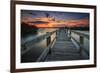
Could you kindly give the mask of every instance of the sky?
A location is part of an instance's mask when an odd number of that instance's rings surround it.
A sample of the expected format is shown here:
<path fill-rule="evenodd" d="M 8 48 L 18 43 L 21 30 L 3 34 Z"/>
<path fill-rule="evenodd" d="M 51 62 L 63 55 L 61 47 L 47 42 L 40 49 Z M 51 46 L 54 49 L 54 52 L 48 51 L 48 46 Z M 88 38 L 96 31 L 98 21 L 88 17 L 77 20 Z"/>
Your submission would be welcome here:
<path fill-rule="evenodd" d="M 58 12 L 54 11 L 44 11 L 30 10 L 21 10 L 21 22 L 27 23 L 28 25 L 40 27 L 64 27 L 68 26 L 72 27 L 77 26 L 85 26 L 85 27 L 89 26 L 89 13 L 84 13 L 70 12 L 60 12 L 56 11 Z"/>

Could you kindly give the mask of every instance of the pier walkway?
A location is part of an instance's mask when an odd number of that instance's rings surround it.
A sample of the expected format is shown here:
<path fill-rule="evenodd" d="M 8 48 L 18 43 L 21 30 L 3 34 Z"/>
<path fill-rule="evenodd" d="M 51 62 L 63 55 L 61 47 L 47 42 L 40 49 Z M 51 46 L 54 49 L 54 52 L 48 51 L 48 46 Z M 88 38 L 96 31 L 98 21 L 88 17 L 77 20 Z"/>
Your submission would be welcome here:
<path fill-rule="evenodd" d="M 45 60 L 46 61 L 57 61 L 60 60 L 58 61 L 65 60 L 77 60 L 81 58 L 79 51 L 73 43 L 71 39 L 68 37 L 68 33 L 65 32 L 67 31 L 60 29 L 58 33 L 57 32 L 57 36 L 56 41 L 54 45 L 50 50 L 50 52 L 47 56 Z"/>
<path fill-rule="evenodd" d="M 86 47 L 84 45 L 85 40 L 89 41 L 89 35 L 84 33 L 81 33 L 81 30 L 80 32 L 78 31 L 68 29 L 60 28 L 56 30 L 51 32 L 46 32 L 46 33 L 41 35 L 34 38 L 32 38 L 29 40 L 27 40 L 21 43 L 21 52 L 22 62 L 42 62 L 46 61 L 44 62 L 51 61 L 61 61 L 76 60 L 84 60 L 89 59 L 89 47 L 90 46 Z M 40 49 L 42 48 L 40 43 L 40 45 L 39 46 L 39 42 L 42 41 L 44 40 L 45 42 L 41 44 L 45 45 L 45 48 L 44 49 Z M 78 39 L 79 41 L 76 40 L 75 33 L 78 37 Z M 89 43 L 86 44 L 89 45 Z M 73 35 L 74 32 L 74 37 Z"/>

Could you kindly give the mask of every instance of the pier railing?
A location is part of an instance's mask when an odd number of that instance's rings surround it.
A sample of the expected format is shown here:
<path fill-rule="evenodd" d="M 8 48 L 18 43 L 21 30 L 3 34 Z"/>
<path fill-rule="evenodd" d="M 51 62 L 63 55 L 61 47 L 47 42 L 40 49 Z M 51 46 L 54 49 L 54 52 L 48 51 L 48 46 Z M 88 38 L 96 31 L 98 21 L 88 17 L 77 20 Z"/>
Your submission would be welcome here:
<path fill-rule="evenodd" d="M 46 44 L 45 42 L 46 46 L 46 50 L 45 48 L 44 50 L 40 55 L 36 61 L 40 61 L 44 60 L 44 59 L 49 52 L 50 52 L 50 48 L 52 47 L 53 43 L 56 39 L 56 35 L 58 30 L 56 30 L 54 31 L 45 33 L 45 34 L 38 36 L 27 41 L 27 40 L 22 42 L 21 45 L 21 55 L 25 54 L 26 53 L 31 49 L 34 48 L 34 44 L 36 44 L 37 42 L 37 45 L 39 41 L 44 40 L 46 40 Z M 52 35 L 55 35 L 55 37 L 52 37 Z"/>
<path fill-rule="evenodd" d="M 73 30 L 67 30 L 68 32 L 69 38 L 74 40 L 75 42 L 79 47 L 79 52 L 81 56 L 84 51 L 89 57 L 89 45 L 88 48 L 84 46 L 85 42 L 85 39 L 88 40 L 89 43 L 89 34 L 83 33 L 79 31 Z M 78 37 L 78 41 L 75 36 L 71 34 L 76 34 Z M 88 43 L 87 43 L 88 45 L 90 44 Z"/>

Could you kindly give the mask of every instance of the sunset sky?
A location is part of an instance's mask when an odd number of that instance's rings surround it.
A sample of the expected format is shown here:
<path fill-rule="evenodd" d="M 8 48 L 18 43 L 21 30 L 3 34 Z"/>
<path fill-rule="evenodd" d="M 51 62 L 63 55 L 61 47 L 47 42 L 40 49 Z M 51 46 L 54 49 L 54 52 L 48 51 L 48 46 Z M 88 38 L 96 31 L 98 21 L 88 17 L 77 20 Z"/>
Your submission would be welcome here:
<path fill-rule="evenodd" d="M 69 12 L 62 12 L 48 11 L 43 11 L 29 10 L 21 10 L 21 24 L 22 22 L 26 23 L 31 26 L 42 27 L 64 27 L 68 26 L 72 27 L 77 26 L 85 26 L 85 27 L 89 26 L 89 13 L 83 13 Z"/>

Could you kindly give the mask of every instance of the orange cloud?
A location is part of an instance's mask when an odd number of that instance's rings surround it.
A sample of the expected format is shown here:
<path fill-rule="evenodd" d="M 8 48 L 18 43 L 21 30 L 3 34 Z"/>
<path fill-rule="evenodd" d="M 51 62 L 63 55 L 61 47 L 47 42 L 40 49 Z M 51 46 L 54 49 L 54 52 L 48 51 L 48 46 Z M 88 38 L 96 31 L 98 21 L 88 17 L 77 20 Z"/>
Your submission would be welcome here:
<path fill-rule="evenodd" d="M 84 19 L 74 20 L 70 20 L 66 21 L 66 25 L 69 26 L 76 26 L 85 25 L 85 26 L 89 25 L 89 19 L 85 18 Z"/>
<path fill-rule="evenodd" d="M 83 26 L 88 26 L 89 22 L 89 19 L 87 18 L 80 19 L 70 20 L 59 20 L 55 19 L 57 20 L 51 20 L 54 18 L 51 17 L 47 18 L 49 17 L 39 16 L 35 18 L 29 17 L 24 16 L 24 17 L 21 18 L 21 22 L 27 23 L 29 25 L 39 27 L 59 27 L 72 26 L 80 26 L 85 25 Z M 40 23 L 42 24 L 38 23 L 40 24 L 31 23 L 29 22 L 34 22 L 35 21 L 40 21 L 49 22 L 47 23 Z"/>

